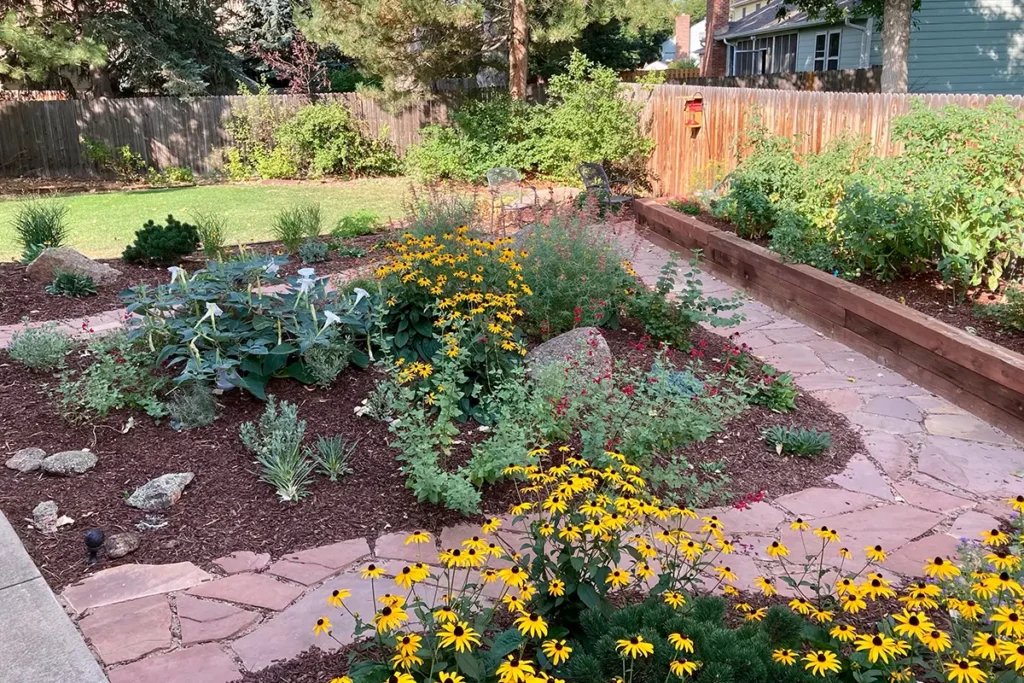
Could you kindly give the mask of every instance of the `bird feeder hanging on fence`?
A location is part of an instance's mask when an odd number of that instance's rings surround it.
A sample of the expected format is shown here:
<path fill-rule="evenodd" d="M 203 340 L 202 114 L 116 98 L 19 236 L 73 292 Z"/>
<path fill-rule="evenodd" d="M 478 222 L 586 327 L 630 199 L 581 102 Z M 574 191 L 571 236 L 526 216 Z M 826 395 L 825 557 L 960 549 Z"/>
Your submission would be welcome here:
<path fill-rule="evenodd" d="M 684 99 L 684 117 L 683 125 L 695 134 L 702 128 L 704 120 L 704 114 L 703 97 L 699 92 L 696 96 L 690 97 Z"/>

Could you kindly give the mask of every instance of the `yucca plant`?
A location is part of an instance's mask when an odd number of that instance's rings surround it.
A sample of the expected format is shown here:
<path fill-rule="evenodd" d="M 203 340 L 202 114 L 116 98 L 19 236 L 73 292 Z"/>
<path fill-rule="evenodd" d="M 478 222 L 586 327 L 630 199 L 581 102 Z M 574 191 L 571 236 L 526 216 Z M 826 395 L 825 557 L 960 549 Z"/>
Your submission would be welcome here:
<path fill-rule="evenodd" d="M 330 481 L 334 482 L 353 471 L 349 462 L 359 441 L 349 444 L 339 436 L 325 437 L 320 436 L 311 452 L 311 456 L 322 474 L 328 477 Z"/>
<path fill-rule="evenodd" d="M 778 454 L 792 454 L 803 457 L 812 457 L 821 453 L 832 446 L 830 432 L 821 432 L 817 430 L 782 426 L 777 425 L 763 430 L 762 437 L 767 444 L 775 449 Z"/>

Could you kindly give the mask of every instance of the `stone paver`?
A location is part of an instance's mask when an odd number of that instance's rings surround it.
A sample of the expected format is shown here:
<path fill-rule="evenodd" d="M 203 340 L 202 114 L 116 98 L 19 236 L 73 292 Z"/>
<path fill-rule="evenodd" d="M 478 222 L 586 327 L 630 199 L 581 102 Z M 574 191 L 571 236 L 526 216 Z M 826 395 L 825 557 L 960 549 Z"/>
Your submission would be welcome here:
<path fill-rule="evenodd" d="M 322 581 L 362 558 L 370 555 L 370 549 L 366 539 L 355 539 L 290 554 L 270 565 L 268 572 L 308 586 Z"/>
<path fill-rule="evenodd" d="M 898 397 L 876 396 L 867 402 L 863 408 L 863 412 L 908 420 L 916 422 L 920 421 L 922 417 L 921 411 L 914 403 L 907 399 Z"/>
<path fill-rule="evenodd" d="M 865 432 L 862 438 L 869 455 L 892 480 L 899 480 L 912 471 L 913 466 L 910 446 L 904 438 L 884 432 Z"/>
<path fill-rule="evenodd" d="M 940 556 L 946 559 L 955 559 L 959 541 L 951 536 L 944 534 L 935 534 L 912 542 L 891 554 L 884 564 L 886 568 L 909 577 L 919 577 L 924 576 L 923 567 L 929 560 Z"/>
<path fill-rule="evenodd" d="M 946 532 L 950 537 L 980 542 L 980 532 L 991 529 L 998 528 L 1000 524 L 996 518 L 988 514 L 975 511 L 968 511 L 958 517 Z"/>
<path fill-rule="evenodd" d="M 829 481 L 845 489 L 870 495 L 888 501 L 894 500 L 889 485 L 878 471 L 873 463 L 866 457 L 862 455 L 856 455 L 851 458 L 846 467 L 841 473 L 828 477 Z"/>
<path fill-rule="evenodd" d="M 840 489 L 833 489 L 818 487 L 813 487 L 777 499 L 775 503 L 791 512 L 794 516 L 809 520 L 833 515 L 844 512 L 852 512 L 882 503 L 880 499 L 866 494 Z"/>
<path fill-rule="evenodd" d="M 325 615 L 333 623 L 333 634 L 343 645 L 352 642 L 353 618 L 343 609 L 328 607 L 327 599 L 335 589 L 350 589 L 354 595 L 345 601 L 350 610 L 361 615 L 364 621 L 370 621 L 375 610 L 368 589 L 368 583 L 355 575 L 347 574 L 329 582 L 307 594 L 291 608 L 273 617 L 248 634 L 233 642 L 231 646 L 247 670 L 254 671 L 265 668 L 277 660 L 291 659 L 311 647 L 332 651 L 338 649 L 338 643 L 325 636 L 315 637 L 313 630 L 316 620 Z"/>
<path fill-rule="evenodd" d="M 843 414 L 848 414 L 858 410 L 863 404 L 861 396 L 855 391 L 851 389 L 834 389 L 816 392 L 813 395 L 831 408 L 835 412 Z"/>
<path fill-rule="evenodd" d="M 988 497 L 1016 495 L 1024 485 L 1020 476 L 1024 469 L 1024 450 L 959 439 L 932 436 L 926 438 L 919 457 L 918 468 L 920 472 L 975 495 Z"/>
<path fill-rule="evenodd" d="M 189 589 L 211 579 L 211 575 L 189 562 L 161 565 L 127 564 L 109 569 L 89 577 L 65 590 L 62 596 L 72 610 L 79 613 L 87 609 L 175 591 Z"/>
<path fill-rule="evenodd" d="M 376 539 L 374 547 L 374 555 L 378 558 L 385 559 L 402 560 L 408 562 L 416 562 L 426 559 L 431 559 L 432 555 L 436 553 L 436 548 L 433 542 L 433 535 L 430 543 L 422 544 L 404 544 L 412 530 L 392 533 L 380 536 Z"/>
<path fill-rule="evenodd" d="M 925 421 L 925 428 L 932 435 L 971 440 L 1003 445 L 1012 445 L 1012 440 L 1000 431 L 972 415 L 964 413 L 929 417 Z"/>
<path fill-rule="evenodd" d="M 960 508 L 971 507 L 975 504 L 967 499 L 951 495 L 911 481 L 905 481 L 895 485 L 897 493 L 909 504 L 931 511 L 945 514 Z"/>
<path fill-rule="evenodd" d="M 227 604 L 200 599 L 187 595 L 181 595 L 176 598 L 176 608 L 180 625 L 182 645 L 185 646 L 193 644 L 230 638 L 242 632 L 258 620 L 260 615 Z"/>
<path fill-rule="evenodd" d="M 112 669 L 108 673 L 110 683 L 231 683 L 242 679 L 242 675 L 232 658 L 216 644 L 205 644 L 147 658 L 131 664 Z"/>
<path fill-rule="evenodd" d="M 172 643 L 172 612 L 167 598 L 161 594 L 97 608 L 79 621 L 79 628 L 106 665 L 134 660 L 153 652 L 171 649 Z"/>
<path fill-rule="evenodd" d="M 304 593 L 301 587 L 275 579 L 265 574 L 240 573 L 197 586 L 188 591 L 189 595 L 211 598 L 278 611 L 282 610 Z"/>
<path fill-rule="evenodd" d="M 786 514 L 764 502 L 754 502 L 742 510 L 730 507 L 712 508 L 697 511 L 700 516 L 717 516 L 729 533 L 744 534 L 750 533 L 757 534 L 772 533 L 786 518 Z"/>
<path fill-rule="evenodd" d="M 258 572 L 263 570 L 269 565 L 271 557 L 268 553 L 256 553 L 249 551 L 237 551 L 227 556 L 216 559 L 212 562 L 227 574 L 233 574 L 245 572 Z"/>

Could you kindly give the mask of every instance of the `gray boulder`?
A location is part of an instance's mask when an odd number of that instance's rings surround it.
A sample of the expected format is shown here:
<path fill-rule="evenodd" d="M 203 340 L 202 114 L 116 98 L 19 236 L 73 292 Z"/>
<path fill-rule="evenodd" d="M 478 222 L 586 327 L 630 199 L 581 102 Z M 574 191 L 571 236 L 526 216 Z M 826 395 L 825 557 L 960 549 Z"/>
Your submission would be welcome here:
<path fill-rule="evenodd" d="M 584 327 L 575 329 L 555 337 L 531 350 L 525 358 L 529 375 L 534 376 L 540 369 L 556 364 L 561 366 L 570 365 L 573 373 L 587 381 L 609 372 L 612 368 L 612 355 L 607 343 L 599 329 L 592 327 Z"/>
<path fill-rule="evenodd" d="M 194 472 L 166 474 L 151 480 L 135 490 L 127 500 L 127 505 L 150 512 L 168 509 L 179 499 L 183 490 L 194 479 Z"/>
<path fill-rule="evenodd" d="M 112 559 L 117 559 L 125 556 L 135 551 L 139 548 L 141 541 L 141 536 L 136 532 L 125 532 L 112 535 L 105 541 L 105 547 L 107 556 Z"/>
<path fill-rule="evenodd" d="M 536 228 L 535 224 L 523 225 L 514 236 L 513 239 L 513 248 L 518 251 L 522 250 L 527 241 L 534 232 Z"/>
<path fill-rule="evenodd" d="M 72 476 L 82 474 L 93 468 L 97 462 L 97 456 L 86 450 L 76 450 L 57 453 L 46 458 L 41 463 L 41 469 L 48 474 L 63 476 Z"/>
<path fill-rule="evenodd" d="M 45 450 L 35 447 L 21 449 L 5 462 L 6 467 L 13 470 L 24 473 L 32 472 L 38 470 L 46 456 Z"/>
<path fill-rule="evenodd" d="M 58 504 L 51 500 L 39 503 L 33 510 L 33 524 L 38 531 L 45 533 L 53 533 L 57 531 L 58 509 Z"/>
<path fill-rule="evenodd" d="M 109 265 L 99 263 L 72 249 L 61 247 L 59 248 L 48 248 L 41 252 L 37 258 L 26 267 L 26 275 L 33 281 L 48 283 L 53 281 L 56 270 L 77 273 L 91 277 L 96 285 L 106 285 L 114 283 L 122 273 Z"/>

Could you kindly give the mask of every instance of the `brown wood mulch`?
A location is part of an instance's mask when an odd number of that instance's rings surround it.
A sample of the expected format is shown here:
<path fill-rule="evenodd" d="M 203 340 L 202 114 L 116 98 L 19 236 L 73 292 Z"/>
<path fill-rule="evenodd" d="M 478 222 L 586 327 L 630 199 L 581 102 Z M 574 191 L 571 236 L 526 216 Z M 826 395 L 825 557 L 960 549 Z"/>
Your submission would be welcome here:
<path fill-rule="evenodd" d="M 142 415 L 121 411 L 89 425 L 63 424 L 48 391 L 55 388 L 56 379 L 30 373 L 0 354 L 0 428 L 5 453 L 36 445 L 48 453 L 89 447 L 100 459 L 96 468 L 81 477 L 59 478 L 0 469 L 0 505 L 55 591 L 91 573 L 81 535 L 91 527 L 101 527 L 109 534 L 133 529 L 147 514 L 126 505 L 122 498 L 150 479 L 170 472 L 194 472 L 196 476 L 179 502 L 164 515 L 165 528 L 144 532 L 142 548 L 126 558 L 102 563 L 98 569 L 124 562 L 159 563 L 190 561 L 209 567 L 211 560 L 241 549 L 269 553 L 273 556 L 358 536 L 372 537 L 400 529 L 423 528 L 434 531 L 467 521 L 457 513 L 417 501 L 406 485 L 386 426 L 352 412 L 378 381 L 377 370 L 349 370 L 329 389 L 307 387 L 290 380 L 272 380 L 267 392 L 297 404 L 300 418 L 307 421 L 307 441 L 319 435 L 340 435 L 347 440 L 360 440 L 351 464 L 355 471 L 335 484 L 318 475 L 306 500 L 288 504 L 278 502 L 271 486 L 259 481 L 250 455 L 238 438 L 241 423 L 258 419 L 264 405 L 244 392 L 232 391 L 220 397 L 220 419 L 207 427 L 179 433 Z M 710 501 L 716 503 L 744 500 L 764 489 L 769 498 L 824 483 L 824 478 L 840 470 L 861 444 L 845 419 L 811 398 L 801 397 L 798 412 L 782 416 L 758 409 L 749 410 L 725 426 L 723 432 L 685 451 L 692 464 L 724 460 L 731 497 Z M 816 459 L 779 458 L 759 439 L 762 428 L 779 423 L 811 426 L 832 432 L 834 449 Z M 50 499 L 77 522 L 54 535 L 40 535 L 28 525 L 33 507 Z M 641 334 L 626 329 L 605 332 L 614 354 L 633 363 L 649 365 L 655 353 L 650 345 L 640 352 L 634 347 Z M 485 488 L 482 512 L 504 513 L 516 495 L 509 483 Z M 479 435 L 473 422 L 462 427 L 464 444 L 451 457 L 453 466 L 465 460 Z M 721 348 L 726 340 L 700 329 L 695 341 L 706 340 L 706 348 Z M 131 417 L 135 426 L 124 430 Z"/>
<path fill-rule="evenodd" d="M 0 326 L 18 323 L 27 317 L 33 322 L 80 318 L 125 307 L 120 294 L 128 288 L 141 284 L 152 286 L 167 283 L 169 278 L 166 268 L 129 265 L 118 259 L 98 259 L 123 273 L 114 285 L 97 287 L 97 295 L 77 298 L 50 295 L 44 290 L 48 284 L 31 280 L 26 275 L 26 267 L 18 263 L 0 262 Z M 381 258 L 385 252 L 375 247 L 390 237 L 384 233 L 351 238 L 338 242 L 344 247 L 358 247 L 366 252 L 363 257 L 343 256 L 336 250 L 329 250 L 326 262 L 312 264 L 318 274 L 324 275 L 341 272 Z M 248 244 L 246 250 L 259 254 L 281 255 L 286 253 L 279 241 Z M 293 255 L 286 266 L 279 271 L 279 276 L 293 276 L 299 268 L 304 267 L 297 255 Z M 181 263 L 189 272 L 204 267 L 205 263 L 200 253 Z"/>

